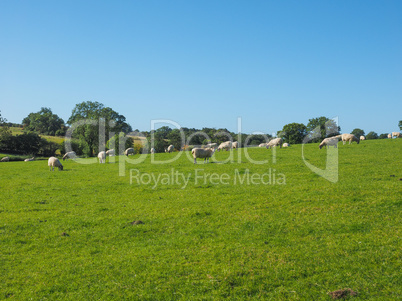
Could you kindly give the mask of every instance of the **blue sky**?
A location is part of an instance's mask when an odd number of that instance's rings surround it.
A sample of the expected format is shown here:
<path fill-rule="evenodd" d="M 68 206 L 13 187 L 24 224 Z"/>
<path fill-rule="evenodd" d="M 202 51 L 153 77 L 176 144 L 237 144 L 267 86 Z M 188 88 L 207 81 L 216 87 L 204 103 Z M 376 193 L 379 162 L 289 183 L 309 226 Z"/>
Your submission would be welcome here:
<path fill-rule="evenodd" d="M 319 1 L 46 1 L 0 1 L 0 108 L 2 116 L 11 122 L 20 123 L 29 113 L 39 111 L 41 107 L 48 107 L 67 122 L 75 105 L 83 101 L 98 101 L 124 115 L 133 128 L 146 131 L 150 129 L 151 119 L 170 119 L 184 127 L 197 128 L 207 127 L 224 128 L 237 132 L 237 118 L 242 117 L 242 132 L 277 132 L 286 124 L 294 122 L 307 124 L 309 119 L 320 116 L 337 117 L 343 133 L 351 131 L 355 128 L 382 133 L 398 130 L 398 122 L 402 117 L 402 1 Z"/>

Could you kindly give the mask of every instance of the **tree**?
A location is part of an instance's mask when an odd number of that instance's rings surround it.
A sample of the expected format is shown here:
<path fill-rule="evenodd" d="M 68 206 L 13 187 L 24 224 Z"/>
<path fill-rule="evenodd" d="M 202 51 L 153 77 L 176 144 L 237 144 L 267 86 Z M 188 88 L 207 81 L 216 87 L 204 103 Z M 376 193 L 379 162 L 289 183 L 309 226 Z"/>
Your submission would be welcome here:
<path fill-rule="evenodd" d="M 125 150 L 129 148 L 133 147 L 134 141 L 131 137 L 128 137 L 122 132 L 118 133 L 116 133 L 111 139 L 110 138 L 105 146 L 109 149 L 115 149 L 115 153 L 119 155 L 123 155 Z M 123 141 L 124 143 L 123 147 L 124 148 L 120 149 L 120 142 Z"/>
<path fill-rule="evenodd" d="M 9 146 L 11 137 L 12 139 L 12 134 L 7 124 L 7 119 L 3 118 L 0 112 L 0 150 L 5 151 L 6 151 L 9 149 L 10 145 Z"/>
<path fill-rule="evenodd" d="M 402 132 L 402 120 L 400 120 L 398 124 L 399 127 Z"/>
<path fill-rule="evenodd" d="M 307 125 L 307 130 L 310 137 L 311 137 L 310 142 L 318 142 L 325 138 L 335 136 L 340 134 L 340 128 L 333 119 L 330 119 L 326 117 L 322 116 L 321 117 L 309 119 L 309 121 Z"/>
<path fill-rule="evenodd" d="M 369 132 L 366 136 L 366 139 L 370 140 L 373 139 L 378 139 L 378 134 L 373 131 Z"/>
<path fill-rule="evenodd" d="M 382 133 L 384 134 L 380 134 L 378 138 L 379 139 L 387 139 L 388 138 L 388 134 L 386 133 Z"/>
<path fill-rule="evenodd" d="M 40 111 L 36 113 L 31 113 L 25 118 L 24 118 L 22 122 L 25 130 L 31 131 L 35 131 L 39 133 L 53 136 L 58 135 L 63 136 L 66 130 L 64 121 L 57 115 L 52 113 L 51 109 L 49 108 L 42 107 Z"/>
<path fill-rule="evenodd" d="M 307 128 L 304 124 L 298 123 L 292 123 L 284 126 L 281 132 L 281 137 L 287 142 L 291 144 L 298 144 L 302 143 L 303 139 L 307 134 Z"/>
<path fill-rule="evenodd" d="M 89 156 L 93 156 L 94 153 L 105 148 L 104 142 L 108 139 L 111 132 L 117 133 L 118 132 L 128 133 L 132 130 L 131 126 L 126 122 L 126 118 L 108 107 L 104 107 L 104 105 L 98 102 L 87 101 L 77 104 L 73 110 L 71 116 L 67 122 L 69 125 L 73 126 L 72 131 L 73 136 L 86 143 L 84 150 Z"/>
<path fill-rule="evenodd" d="M 356 128 L 350 133 L 356 136 L 358 138 L 360 138 L 360 136 L 364 136 L 365 134 L 364 130 L 357 128 Z"/>
<path fill-rule="evenodd" d="M 176 150 L 180 150 L 185 143 L 185 141 L 182 141 L 182 138 L 181 133 L 179 129 L 174 129 L 168 134 L 167 138 L 169 139 L 169 144 L 172 144 Z"/>

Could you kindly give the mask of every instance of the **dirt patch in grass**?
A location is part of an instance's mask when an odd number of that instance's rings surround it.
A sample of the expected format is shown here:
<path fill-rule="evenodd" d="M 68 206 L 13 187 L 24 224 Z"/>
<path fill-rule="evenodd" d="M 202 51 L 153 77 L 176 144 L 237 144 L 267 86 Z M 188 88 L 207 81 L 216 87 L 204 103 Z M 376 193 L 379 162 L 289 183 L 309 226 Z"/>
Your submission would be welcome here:
<path fill-rule="evenodd" d="M 329 293 L 329 294 L 332 298 L 333 299 L 344 299 L 350 296 L 356 296 L 357 294 L 358 293 L 349 288 L 347 288 L 345 289 L 337 290 Z"/>
<path fill-rule="evenodd" d="M 129 224 L 133 225 L 143 224 L 145 223 L 140 220 L 136 221 L 134 221 Z"/>

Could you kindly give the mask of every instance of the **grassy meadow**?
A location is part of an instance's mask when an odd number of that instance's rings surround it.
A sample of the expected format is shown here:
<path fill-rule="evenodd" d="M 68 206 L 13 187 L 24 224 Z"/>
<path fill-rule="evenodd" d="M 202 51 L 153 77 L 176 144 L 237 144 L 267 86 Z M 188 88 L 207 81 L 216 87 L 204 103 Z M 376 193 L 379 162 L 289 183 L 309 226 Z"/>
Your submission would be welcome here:
<path fill-rule="evenodd" d="M 0 299 L 21 300 L 321 300 L 332 300 L 328 292 L 348 288 L 358 293 L 351 300 L 396 300 L 402 298 L 401 253 L 402 139 L 362 141 L 359 145 L 339 145 L 339 182 L 332 183 L 312 172 L 302 160 L 302 145 L 273 150 L 254 148 L 215 153 L 210 164 L 193 164 L 185 153 L 156 154 L 154 159 L 167 164 L 152 164 L 150 154 L 140 163 L 118 161 L 126 158 L 114 158 L 116 163 L 90 164 L 90 158 L 80 162 L 62 161 L 65 170 L 50 172 L 46 160 L 0 163 Z M 318 150 L 318 144 L 308 144 L 303 148 L 306 161 L 321 169 L 325 169 L 327 150 Z M 128 161 L 140 160 L 136 154 Z"/>

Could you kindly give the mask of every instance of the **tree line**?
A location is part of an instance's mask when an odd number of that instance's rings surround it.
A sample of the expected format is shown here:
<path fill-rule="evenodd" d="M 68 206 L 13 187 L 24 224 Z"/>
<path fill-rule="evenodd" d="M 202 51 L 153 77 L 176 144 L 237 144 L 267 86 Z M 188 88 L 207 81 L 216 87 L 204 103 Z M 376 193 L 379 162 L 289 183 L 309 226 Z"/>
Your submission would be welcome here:
<path fill-rule="evenodd" d="M 158 152 L 162 152 L 171 144 L 177 149 L 191 145 L 204 145 L 210 143 L 221 143 L 228 140 L 239 141 L 241 145 L 258 145 L 273 137 L 268 134 L 251 134 L 231 132 L 225 128 L 205 128 L 199 129 L 183 127 L 179 129 L 166 126 L 151 131 L 139 132 L 138 130 L 132 131 L 132 127 L 126 121 L 125 117 L 112 109 L 98 102 L 87 101 L 75 105 L 71 115 L 67 123 L 49 108 L 42 107 L 40 111 L 30 114 L 22 120 L 23 133 L 19 135 L 12 135 L 9 127 L 14 125 L 0 115 L 0 152 L 49 156 L 53 154 L 59 149 L 62 154 L 66 152 L 68 144 L 78 155 L 89 156 L 94 156 L 101 150 L 114 148 L 121 155 L 127 147 L 135 147 L 136 152 L 148 151 L 152 145 Z M 340 134 L 341 129 L 333 119 L 322 116 L 310 119 L 307 124 L 299 123 L 290 123 L 283 126 L 282 130 L 277 132 L 276 136 L 281 138 L 289 144 L 314 143 L 326 138 Z M 364 136 L 368 139 L 387 139 L 388 133 L 378 135 L 373 130 L 366 135 L 362 129 L 356 128 L 351 133 L 358 137 Z M 69 137 L 63 143 L 59 144 L 52 142 L 40 137 L 40 135 L 59 136 Z M 142 143 L 134 143 L 134 137 L 143 135 Z M 402 119 L 398 125 L 402 131 Z"/>

